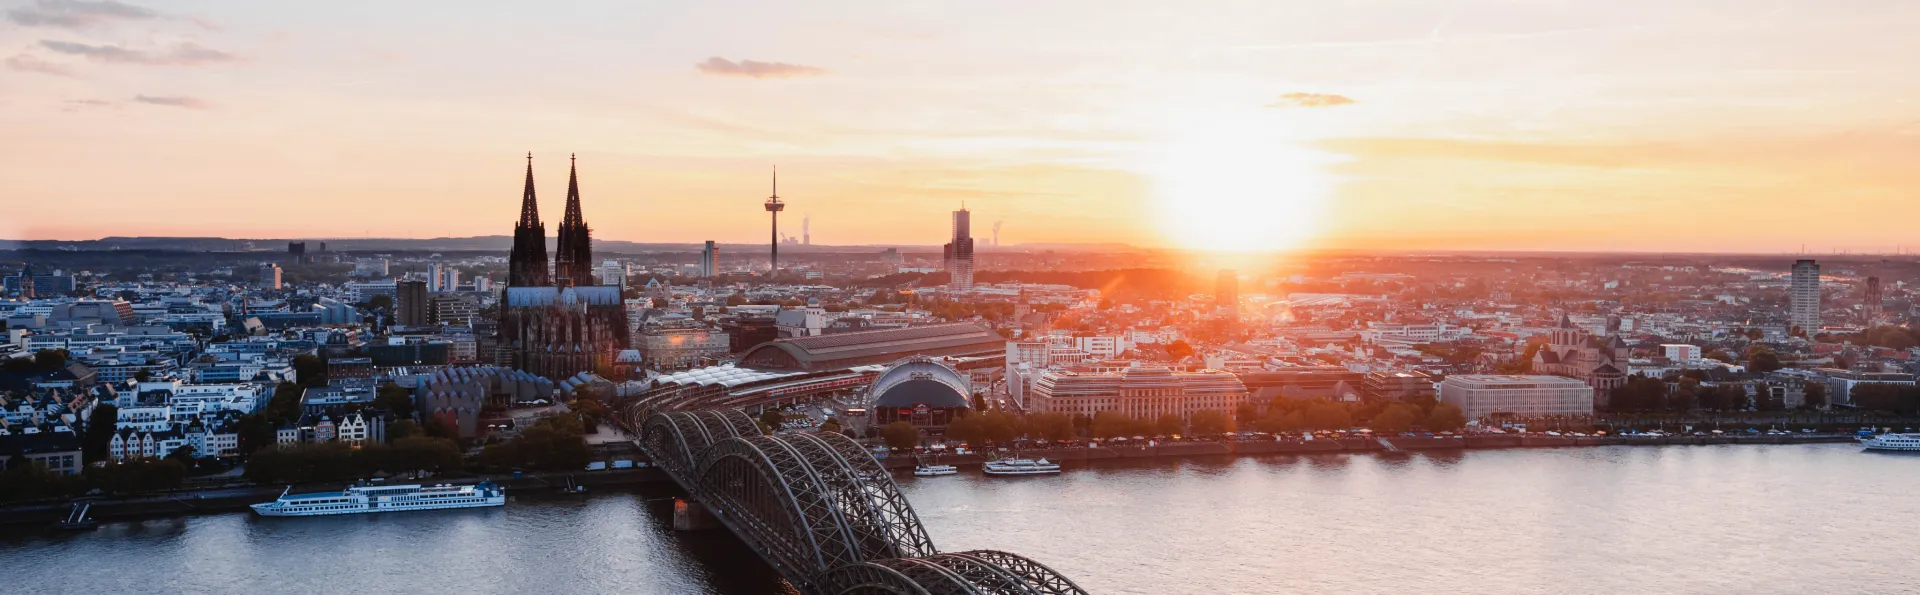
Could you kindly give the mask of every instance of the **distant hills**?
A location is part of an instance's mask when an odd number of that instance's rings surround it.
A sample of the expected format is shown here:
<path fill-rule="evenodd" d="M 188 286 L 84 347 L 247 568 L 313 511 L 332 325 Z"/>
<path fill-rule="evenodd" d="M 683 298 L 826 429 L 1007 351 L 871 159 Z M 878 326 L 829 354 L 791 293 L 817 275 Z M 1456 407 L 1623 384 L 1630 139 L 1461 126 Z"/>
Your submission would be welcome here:
<path fill-rule="evenodd" d="M 428 238 L 338 238 L 244 239 L 209 237 L 106 237 L 95 240 L 0 240 L 0 250 L 50 250 L 83 251 L 146 250 L 206 252 L 285 252 L 289 242 L 305 242 L 308 253 L 318 252 L 323 241 L 329 250 L 349 252 L 492 251 L 506 252 L 511 248 L 512 237 L 504 235 L 483 236 Z M 996 249 L 979 247 L 979 251 L 1034 252 L 1046 251 L 1111 253 L 1143 251 L 1123 243 L 1036 243 L 1012 245 Z M 782 253 L 846 253 L 879 252 L 892 247 L 906 253 L 940 253 L 940 245 L 903 245 L 893 244 L 841 246 L 781 244 Z M 704 247 L 699 243 L 648 243 L 617 240 L 595 240 L 595 251 L 622 254 L 697 252 Z M 719 247 L 723 253 L 738 254 L 767 253 L 767 244 L 721 243 Z M 549 238 L 549 248 L 553 246 L 553 238 Z"/>

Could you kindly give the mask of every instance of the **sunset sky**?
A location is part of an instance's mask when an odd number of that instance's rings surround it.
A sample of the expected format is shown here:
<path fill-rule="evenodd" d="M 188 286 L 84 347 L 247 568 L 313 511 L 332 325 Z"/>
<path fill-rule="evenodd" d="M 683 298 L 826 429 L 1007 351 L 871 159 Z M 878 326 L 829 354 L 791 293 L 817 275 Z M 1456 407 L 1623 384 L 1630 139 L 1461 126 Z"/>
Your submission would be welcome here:
<path fill-rule="evenodd" d="M 652 242 L 764 240 L 769 167 L 779 165 L 789 230 L 810 213 L 815 244 L 943 243 L 949 210 L 971 208 L 978 238 L 1003 219 L 1003 243 L 1120 241 L 1142 246 L 1257 250 L 1307 248 L 1783 251 L 1920 247 L 1920 1 L 1655 0 L 852 2 L 204 2 L 8 0 L 0 11 L 0 239 L 83 239 L 114 235 L 265 237 L 427 237 L 508 234 L 515 219 L 526 152 L 531 151 L 549 230 L 559 221 L 569 152 L 579 153 L 585 211 L 597 238 Z"/>

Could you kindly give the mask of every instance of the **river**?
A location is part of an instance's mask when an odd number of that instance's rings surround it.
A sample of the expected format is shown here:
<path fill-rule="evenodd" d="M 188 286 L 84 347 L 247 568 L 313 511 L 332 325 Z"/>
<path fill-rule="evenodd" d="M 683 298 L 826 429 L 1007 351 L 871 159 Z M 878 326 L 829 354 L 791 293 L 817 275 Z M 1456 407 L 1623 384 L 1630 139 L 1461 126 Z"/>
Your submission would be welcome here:
<path fill-rule="evenodd" d="M 901 485 L 941 550 L 1002 549 L 1027 555 L 1059 570 L 1095 594 L 1209 593 L 1687 593 L 1920 592 L 1920 456 L 1865 453 L 1848 444 L 1517 449 L 1399 455 L 1354 454 L 1103 463 L 1048 477 L 986 478 L 974 472 L 940 478 L 900 478 Z M 111 523 L 94 532 L 72 535 L 14 531 L 0 536 L 0 582 L 34 593 L 500 593 L 753 594 L 785 591 L 784 584 L 725 532 L 676 533 L 667 528 L 670 500 L 665 490 L 598 494 L 582 498 L 518 498 L 506 508 L 306 519 L 270 519 L 230 514 Z"/>

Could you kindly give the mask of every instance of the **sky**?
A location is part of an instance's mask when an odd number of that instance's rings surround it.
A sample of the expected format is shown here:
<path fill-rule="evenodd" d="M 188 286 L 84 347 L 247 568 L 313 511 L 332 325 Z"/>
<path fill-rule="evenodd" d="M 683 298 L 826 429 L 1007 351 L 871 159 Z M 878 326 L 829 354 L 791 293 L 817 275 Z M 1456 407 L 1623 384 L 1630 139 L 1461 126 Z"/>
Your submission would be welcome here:
<path fill-rule="evenodd" d="M 1377 249 L 1888 252 L 1920 241 L 1920 1 L 1906 0 L 1570 0 L 1126 2 L 1112 0 L 815 2 L 264 2 L 0 0 L 0 239 L 84 239 L 120 235 L 260 237 L 441 237 L 510 234 L 529 151 L 549 230 L 560 218 L 569 154 L 577 154 L 585 212 L 597 238 L 645 242 L 764 241 L 770 169 L 779 166 L 784 230 L 797 235 L 804 216 L 817 244 L 942 244 L 952 209 L 970 208 L 977 238 L 1002 222 L 1001 243 L 1100 242 L 1205 250 Z"/>

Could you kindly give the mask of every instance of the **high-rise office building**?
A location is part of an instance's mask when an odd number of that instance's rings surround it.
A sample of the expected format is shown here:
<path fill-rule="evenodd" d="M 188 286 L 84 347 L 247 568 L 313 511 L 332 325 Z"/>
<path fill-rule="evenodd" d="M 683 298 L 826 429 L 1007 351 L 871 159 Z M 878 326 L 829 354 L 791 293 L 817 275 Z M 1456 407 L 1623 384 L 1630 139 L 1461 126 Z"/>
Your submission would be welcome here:
<path fill-rule="evenodd" d="M 440 288 L 436 291 L 443 293 L 457 291 L 460 281 L 460 274 L 458 268 L 442 264 L 438 275 Z"/>
<path fill-rule="evenodd" d="M 1229 269 L 1221 269 L 1217 275 L 1215 294 L 1215 305 L 1219 315 L 1229 320 L 1237 321 L 1239 310 L 1238 281 L 1236 272 Z"/>
<path fill-rule="evenodd" d="M 1869 324 L 1883 314 L 1884 302 L 1882 293 L 1881 280 L 1877 277 L 1867 277 L 1863 300 L 1863 314 Z"/>
<path fill-rule="evenodd" d="M 1821 293 L 1820 268 L 1814 259 L 1797 260 L 1791 269 L 1789 322 L 1810 336 L 1821 327 Z"/>
<path fill-rule="evenodd" d="M 970 213 L 964 207 L 952 213 L 952 240 L 944 246 L 944 256 L 945 266 L 949 274 L 949 290 L 957 293 L 971 290 L 974 279 L 974 244 L 970 232 Z"/>
<path fill-rule="evenodd" d="M 434 293 L 439 293 L 448 291 L 444 284 L 444 275 L 446 267 L 440 263 L 433 263 L 428 266 L 426 274 L 427 291 Z"/>
<path fill-rule="evenodd" d="M 289 264 L 306 264 L 310 262 L 306 254 L 306 246 L 305 242 L 288 242 L 288 260 Z"/>
<path fill-rule="evenodd" d="M 709 278 L 717 276 L 717 263 L 718 255 L 716 242 L 712 241 L 706 241 L 700 257 L 699 270 L 699 276 L 703 278 Z"/>
<path fill-rule="evenodd" d="M 269 263 L 260 267 L 259 272 L 259 282 L 263 287 L 273 290 L 278 290 L 282 289 L 282 270 L 278 265 Z"/>
<path fill-rule="evenodd" d="M 424 326 L 429 324 L 432 308 L 428 283 L 420 280 L 409 279 L 401 281 L 397 284 L 394 324 L 405 326 Z"/>

